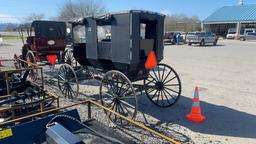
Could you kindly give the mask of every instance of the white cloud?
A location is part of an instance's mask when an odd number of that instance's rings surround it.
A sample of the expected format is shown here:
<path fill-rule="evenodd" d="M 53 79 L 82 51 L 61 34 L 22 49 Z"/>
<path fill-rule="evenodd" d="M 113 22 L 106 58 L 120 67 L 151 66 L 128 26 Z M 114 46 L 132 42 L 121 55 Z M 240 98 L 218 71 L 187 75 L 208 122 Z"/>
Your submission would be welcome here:
<path fill-rule="evenodd" d="M 19 23 L 18 17 L 12 16 L 13 15 L 1 14 L 0 12 L 0 23 Z"/>
<path fill-rule="evenodd" d="M 163 9 L 165 10 L 162 10 L 159 12 L 165 15 L 171 15 L 171 10 L 167 9 Z"/>

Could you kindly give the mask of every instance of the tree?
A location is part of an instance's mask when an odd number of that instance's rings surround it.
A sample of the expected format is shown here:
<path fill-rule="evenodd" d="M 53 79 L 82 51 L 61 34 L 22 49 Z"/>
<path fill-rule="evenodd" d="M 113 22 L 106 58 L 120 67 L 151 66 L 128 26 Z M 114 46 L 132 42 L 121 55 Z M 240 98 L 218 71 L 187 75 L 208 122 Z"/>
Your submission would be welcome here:
<path fill-rule="evenodd" d="M 106 10 L 105 5 L 104 5 L 97 0 L 89 0 L 83 1 L 85 0 L 79 0 L 78 2 L 74 2 L 70 0 L 69 0 L 60 8 L 60 12 L 58 18 L 58 20 L 65 21 L 69 21 L 74 19 L 77 18 L 85 17 L 91 15 L 96 15 L 101 14 L 105 12 L 106 12 Z"/>
<path fill-rule="evenodd" d="M 36 20 L 40 20 L 44 19 L 44 14 L 42 14 L 32 13 L 32 14 L 28 16 L 21 19 L 20 18 L 21 23 L 31 23 Z"/>
<path fill-rule="evenodd" d="M 182 31 L 186 32 L 193 31 L 200 31 L 201 29 L 201 22 L 197 16 L 187 17 L 189 16 L 178 14 L 174 14 L 176 15 L 167 15 L 165 23 L 165 30 L 168 31 Z"/>

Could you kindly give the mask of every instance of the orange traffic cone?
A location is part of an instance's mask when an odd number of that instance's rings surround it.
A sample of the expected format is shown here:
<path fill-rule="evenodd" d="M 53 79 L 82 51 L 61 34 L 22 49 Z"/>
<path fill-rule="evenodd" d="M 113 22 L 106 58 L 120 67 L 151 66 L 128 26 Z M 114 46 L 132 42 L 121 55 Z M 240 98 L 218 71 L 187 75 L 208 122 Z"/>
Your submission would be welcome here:
<path fill-rule="evenodd" d="M 201 114 L 201 110 L 200 106 L 199 95 L 198 87 L 196 86 L 195 90 L 194 95 L 192 106 L 191 112 L 190 113 L 186 115 L 187 120 L 197 123 L 201 123 L 201 122 L 205 121 L 206 118 Z"/>
<path fill-rule="evenodd" d="M 148 56 L 145 64 L 145 68 L 147 69 L 151 69 L 157 66 L 157 60 L 155 54 L 153 50 L 151 50 Z"/>

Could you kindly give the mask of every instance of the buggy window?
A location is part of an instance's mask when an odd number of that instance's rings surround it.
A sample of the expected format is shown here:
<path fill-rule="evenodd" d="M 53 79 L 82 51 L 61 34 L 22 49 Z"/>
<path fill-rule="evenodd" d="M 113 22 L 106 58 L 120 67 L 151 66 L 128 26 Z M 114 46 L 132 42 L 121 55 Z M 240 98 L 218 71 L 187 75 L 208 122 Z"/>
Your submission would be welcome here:
<path fill-rule="evenodd" d="M 145 39 L 145 37 L 146 33 L 145 35 L 146 29 L 146 24 L 141 23 L 140 26 L 140 37 L 141 39 Z"/>
<path fill-rule="evenodd" d="M 157 22 L 155 20 L 141 19 L 140 22 L 140 58 L 145 59 L 146 59 L 150 51 L 153 50 L 156 45 L 156 28 Z"/>
<path fill-rule="evenodd" d="M 86 43 L 86 33 L 85 26 L 83 25 L 77 25 L 73 27 L 73 37 L 74 43 Z"/>
<path fill-rule="evenodd" d="M 34 27 L 31 27 L 30 36 L 35 36 L 35 31 Z"/>
<path fill-rule="evenodd" d="M 106 25 L 102 26 L 97 26 L 97 34 L 98 42 L 104 42 L 102 41 L 106 42 L 110 42 L 111 40 L 111 25 Z"/>
<path fill-rule="evenodd" d="M 35 31 L 35 36 L 37 37 L 54 38 L 65 38 L 66 36 L 66 27 L 65 23 L 60 22 L 56 22 L 40 21 L 36 21 L 32 23 L 32 27 L 34 27 Z"/>

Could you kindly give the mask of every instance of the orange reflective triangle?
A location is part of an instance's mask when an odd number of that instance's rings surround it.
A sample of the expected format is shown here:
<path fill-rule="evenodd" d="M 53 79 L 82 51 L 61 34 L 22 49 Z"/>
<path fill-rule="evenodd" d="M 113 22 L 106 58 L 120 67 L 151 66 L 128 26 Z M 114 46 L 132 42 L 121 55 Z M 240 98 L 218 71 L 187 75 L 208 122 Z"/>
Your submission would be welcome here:
<path fill-rule="evenodd" d="M 151 69 L 157 66 L 157 60 L 155 54 L 153 50 L 151 50 L 148 56 L 145 64 L 145 68 L 147 69 Z"/>
<path fill-rule="evenodd" d="M 55 55 L 47 55 L 47 58 L 50 63 L 50 64 L 54 65 L 56 61 L 57 56 Z"/>

